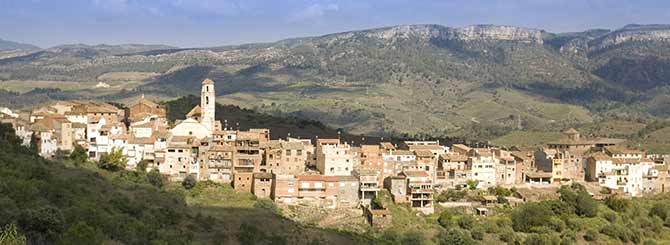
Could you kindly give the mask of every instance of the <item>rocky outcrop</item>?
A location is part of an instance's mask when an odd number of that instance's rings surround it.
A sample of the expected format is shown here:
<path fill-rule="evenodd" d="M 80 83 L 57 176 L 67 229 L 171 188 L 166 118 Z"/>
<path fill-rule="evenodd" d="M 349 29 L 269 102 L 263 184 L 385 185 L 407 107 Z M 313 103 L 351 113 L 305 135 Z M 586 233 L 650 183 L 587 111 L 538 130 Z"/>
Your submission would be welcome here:
<path fill-rule="evenodd" d="M 452 39 L 456 39 L 464 41 L 516 41 L 526 43 L 543 44 L 542 31 L 540 30 L 508 26 L 480 25 L 475 25 L 462 28 L 454 28 L 447 34 L 447 38 Z"/>
<path fill-rule="evenodd" d="M 629 42 L 644 42 L 649 41 L 670 42 L 670 25 L 629 25 L 605 36 L 598 41 L 596 48 L 601 49 Z"/>
<path fill-rule="evenodd" d="M 391 40 L 406 39 L 412 37 L 419 38 L 425 40 L 432 38 L 438 38 L 446 40 L 473 41 L 515 41 L 527 43 L 539 44 L 543 44 L 542 31 L 540 30 L 509 26 L 481 25 L 477 25 L 460 28 L 452 28 L 436 25 L 406 25 L 387 28 L 378 29 L 368 32 L 368 37 L 386 40 Z"/>

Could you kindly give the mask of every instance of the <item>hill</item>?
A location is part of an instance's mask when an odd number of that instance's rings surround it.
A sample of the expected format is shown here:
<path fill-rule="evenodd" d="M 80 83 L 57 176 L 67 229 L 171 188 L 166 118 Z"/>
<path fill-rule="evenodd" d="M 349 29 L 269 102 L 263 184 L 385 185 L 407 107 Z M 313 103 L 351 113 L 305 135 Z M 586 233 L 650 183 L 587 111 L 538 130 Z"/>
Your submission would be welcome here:
<path fill-rule="evenodd" d="M 461 137 L 491 140 L 519 130 L 556 130 L 599 122 L 604 118 L 614 114 L 635 120 L 669 116 L 668 103 L 670 51 L 670 27 L 663 25 L 631 25 L 615 30 L 591 30 L 574 33 L 550 33 L 542 30 L 508 26 L 481 25 L 457 28 L 434 25 L 405 25 L 284 40 L 272 43 L 193 49 L 162 47 L 123 49 L 88 46 L 62 47 L 0 60 L 0 77 L 8 90 L 26 89 L 22 81 L 65 81 L 86 85 L 79 91 L 64 87 L 60 97 L 122 100 L 131 95 L 144 93 L 168 99 L 198 93 L 200 81 L 206 77 L 217 80 L 217 91 L 221 102 L 272 114 L 277 113 L 320 121 L 333 128 L 342 128 L 351 133 L 385 136 L 404 134 Z M 113 86 L 105 89 L 93 87 L 97 83 L 112 78 Z"/>
<path fill-rule="evenodd" d="M 15 42 L 6 40 L 0 39 L 0 51 L 17 50 L 39 50 L 40 48 L 36 46 L 29 44 Z"/>
<path fill-rule="evenodd" d="M 16 225 L 19 234 L 26 237 L 29 244 L 101 244 L 104 240 L 108 243 L 139 244 L 190 244 L 195 241 L 204 244 L 244 244 L 255 243 L 262 244 L 355 243 L 367 241 L 362 237 L 314 228 L 293 222 L 280 216 L 266 200 L 257 200 L 250 194 L 235 193 L 231 187 L 201 181 L 194 189 L 186 190 L 180 185 L 163 182 L 160 176 L 139 172 L 110 172 L 99 169 L 91 163 L 74 164 L 73 160 L 65 159 L 51 161 L 43 159 L 21 145 L 10 125 L 0 124 L 0 207 L 0 227 L 10 224 Z M 4 235 L 0 230 L 0 241 L 6 242 Z"/>

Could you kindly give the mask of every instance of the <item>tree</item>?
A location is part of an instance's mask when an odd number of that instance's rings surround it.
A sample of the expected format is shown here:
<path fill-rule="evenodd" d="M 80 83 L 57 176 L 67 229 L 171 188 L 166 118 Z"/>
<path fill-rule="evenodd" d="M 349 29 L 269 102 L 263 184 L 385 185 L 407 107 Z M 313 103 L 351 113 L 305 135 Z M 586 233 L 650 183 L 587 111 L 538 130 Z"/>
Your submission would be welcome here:
<path fill-rule="evenodd" d="M 82 146 L 77 144 L 73 150 L 70 154 L 69 158 L 73 161 L 76 167 L 77 166 L 86 162 L 88 158 L 88 154 L 86 150 Z"/>
<path fill-rule="evenodd" d="M 381 195 L 377 194 L 379 195 L 374 196 L 376 197 L 372 200 L 372 207 L 376 209 L 384 209 L 383 201 L 381 197 Z"/>
<path fill-rule="evenodd" d="M 197 183 L 197 182 L 196 178 L 192 175 L 188 175 L 182 182 L 182 186 L 187 189 L 192 189 Z"/>
<path fill-rule="evenodd" d="M 34 153 L 39 153 L 38 144 L 37 136 L 35 132 L 33 132 L 31 136 L 29 147 L 30 150 Z"/>
<path fill-rule="evenodd" d="M 475 190 L 479 184 L 479 181 L 477 180 L 469 179 L 471 180 L 467 180 L 466 183 L 469 187 L 471 190 Z"/>
<path fill-rule="evenodd" d="M 553 212 L 544 205 L 542 205 L 539 203 L 529 203 L 523 205 L 512 212 L 512 217 L 513 227 L 515 231 L 528 232 L 534 227 L 544 226 L 548 225 L 553 214 Z"/>
<path fill-rule="evenodd" d="M 89 244 L 102 244 L 103 240 L 103 235 L 101 231 L 90 226 L 84 221 L 81 221 L 76 224 L 69 227 L 65 232 L 60 243 L 64 245 L 75 244 L 82 244 L 80 245 Z"/>
<path fill-rule="evenodd" d="M 64 217 L 59 209 L 51 207 L 44 207 L 37 209 L 30 209 L 25 212 L 21 218 L 20 225 L 25 230 L 38 233 L 44 235 L 47 240 L 56 240 L 56 238 L 60 236 L 64 228 Z"/>
<path fill-rule="evenodd" d="M 113 147 L 110 152 L 102 154 L 98 164 L 100 168 L 110 171 L 117 171 L 125 169 L 128 161 L 127 157 L 123 153 L 123 149 L 119 148 Z"/>
<path fill-rule="evenodd" d="M 448 228 L 454 225 L 455 221 L 454 223 L 453 219 L 455 215 L 454 212 L 448 209 L 445 209 L 440 215 L 438 219 L 438 222 L 442 227 L 447 228 Z"/>
<path fill-rule="evenodd" d="M 149 162 L 149 160 L 144 159 L 139 162 L 136 167 L 136 171 L 145 172 L 148 166 Z"/>
<path fill-rule="evenodd" d="M 162 188 L 163 184 L 163 177 L 157 169 L 152 169 L 147 175 L 148 182 L 150 183 L 157 188 Z"/>
<path fill-rule="evenodd" d="M 630 201 L 625 199 L 619 198 L 615 196 L 610 196 L 605 200 L 605 204 L 611 209 L 617 212 L 626 212 L 626 211 L 630 205 Z"/>

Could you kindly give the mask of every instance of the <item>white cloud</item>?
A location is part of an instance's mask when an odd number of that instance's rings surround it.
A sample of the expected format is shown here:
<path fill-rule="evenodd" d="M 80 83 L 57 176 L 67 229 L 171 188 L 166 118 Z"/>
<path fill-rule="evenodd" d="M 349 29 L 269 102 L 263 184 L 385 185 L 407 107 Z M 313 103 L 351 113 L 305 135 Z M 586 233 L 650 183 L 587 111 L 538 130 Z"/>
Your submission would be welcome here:
<path fill-rule="evenodd" d="M 293 15 L 293 20 L 297 21 L 311 19 L 319 18 L 323 16 L 329 12 L 335 12 L 339 11 L 339 5 L 332 3 L 325 5 L 320 4 L 316 3 L 305 8 Z"/>

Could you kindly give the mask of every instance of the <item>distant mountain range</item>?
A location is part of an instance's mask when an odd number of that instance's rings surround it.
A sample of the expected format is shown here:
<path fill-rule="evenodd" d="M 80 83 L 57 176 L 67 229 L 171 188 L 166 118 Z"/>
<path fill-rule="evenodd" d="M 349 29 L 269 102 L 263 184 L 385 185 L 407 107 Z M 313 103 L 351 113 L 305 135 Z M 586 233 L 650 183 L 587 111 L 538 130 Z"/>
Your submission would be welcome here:
<path fill-rule="evenodd" d="M 112 93 L 108 91 L 101 95 L 87 90 L 85 96 L 116 100 L 143 93 L 166 97 L 198 93 L 199 83 L 205 76 L 216 80 L 220 101 L 271 113 L 288 114 L 322 121 L 332 126 L 346 129 L 354 133 L 456 135 L 484 138 L 494 137 L 516 129 L 533 130 L 556 129 L 592 123 L 614 116 L 621 118 L 668 117 L 670 111 L 670 25 L 629 25 L 616 30 L 591 30 L 573 33 L 550 33 L 542 30 L 508 26 L 480 25 L 458 28 L 435 25 L 404 25 L 311 37 L 290 39 L 269 43 L 190 49 L 149 45 L 100 46 L 68 45 L 0 59 L 0 80 L 46 80 L 94 82 L 104 74 L 127 72 L 159 74 L 141 80 L 136 86 Z M 58 93 L 59 98 L 81 97 L 82 93 L 75 91 Z"/>
<path fill-rule="evenodd" d="M 15 50 L 36 50 L 40 49 L 39 47 L 29 44 L 20 43 L 6 40 L 0 39 L 0 51 Z"/>

